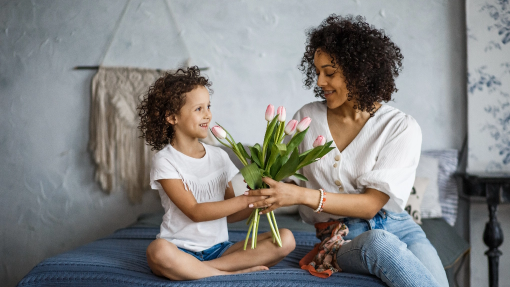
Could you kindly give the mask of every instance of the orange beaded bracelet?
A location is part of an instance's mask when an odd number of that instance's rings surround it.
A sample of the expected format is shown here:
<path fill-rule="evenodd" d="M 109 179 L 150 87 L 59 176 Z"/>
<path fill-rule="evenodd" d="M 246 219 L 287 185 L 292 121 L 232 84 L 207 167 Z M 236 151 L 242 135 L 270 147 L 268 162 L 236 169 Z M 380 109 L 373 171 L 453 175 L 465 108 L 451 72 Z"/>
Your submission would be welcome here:
<path fill-rule="evenodd" d="M 319 213 L 322 211 L 323 211 L 324 204 L 326 200 L 326 193 L 323 189 L 319 189 L 319 190 L 321 194 L 320 198 L 319 205 L 315 211 L 314 209 L 314 212 Z"/>

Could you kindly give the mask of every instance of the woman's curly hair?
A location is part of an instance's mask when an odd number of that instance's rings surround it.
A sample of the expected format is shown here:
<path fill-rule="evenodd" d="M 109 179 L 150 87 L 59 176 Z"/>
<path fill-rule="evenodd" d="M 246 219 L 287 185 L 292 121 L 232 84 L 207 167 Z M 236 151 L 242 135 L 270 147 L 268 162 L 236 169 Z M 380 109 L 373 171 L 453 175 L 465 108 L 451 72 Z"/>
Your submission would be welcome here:
<path fill-rule="evenodd" d="M 152 145 L 152 150 L 160 150 L 165 146 L 173 141 L 175 136 L 175 131 L 172 125 L 166 121 L 168 116 L 174 115 L 178 115 L 182 106 L 186 103 L 185 94 L 200 86 L 204 86 L 212 93 L 210 87 L 212 83 L 205 77 L 200 75 L 200 69 L 196 66 L 185 69 L 179 69 L 174 73 L 167 72 L 157 80 L 149 88 L 142 101 L 137 108 L 141 120 L 138 128 L 142 131 L 142 136 L 151 147 Z"/>
<path fill-rule="evenodd" d="M 365 18 L 361 16 L 351 16 L 343 17 L 332 14 L 317 27 L 307 31 L 306 49 L 299 68 L 305 74 L 304 84 L 306 88 L 314 88 L 315 97 L 325 99 L 322 89 L 316 85 L 317 77 L 314 62 L 315 52 L 319 49 L 333 57 L 332 64 L 343 72 L 348 90 L 348 101 L 355 100 L 355 109 L 368 112 L 373 116 L 376 102 L 387 102 L 391 100 L 391 95 L 397 91 L 395 80 L 402 68 L 402 61 L 403 57 L 398 46 L 393 43 L 383 30 L 379 30 L 365 22 Z"/>

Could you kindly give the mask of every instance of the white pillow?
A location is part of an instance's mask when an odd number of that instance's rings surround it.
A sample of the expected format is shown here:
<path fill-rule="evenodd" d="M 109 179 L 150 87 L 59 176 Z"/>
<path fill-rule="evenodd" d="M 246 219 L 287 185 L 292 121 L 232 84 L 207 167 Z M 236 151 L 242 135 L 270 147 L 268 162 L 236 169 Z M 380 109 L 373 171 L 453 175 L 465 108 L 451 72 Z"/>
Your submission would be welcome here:
<path fill-rule="evenodd" d="M 427 186 L 421 205 L 421 218 L 438 218 L 442 217 L 441 204 L 440 206 L 439 199 L 438 177 L 439 171 L 439 159 L 429 156 L 421 155 L 419 164 L 418 165 L 416 173 L 416 177 L 427 178 L 429 179 L 429 183 Z"/>
<path fill-rule="evenodd" d="M 421 217 L 420 207 L 422 206 L 424 195 L 430 179 L 425 178 L 417 177 L 416 176 L 411 193 L 408 200 L 406 204 L 405 210 L 412 216 L 414 221 L 418 224 L 422 224 L 421 220 L 422 216 Z"/>
<path fill-rule="evenodd" d="M 244 179 L 241 173 L 239 173 L 235 175 L 231 181 L 234 190 L 235 196 L 239 196 L 244 194 L 244 192 L 248 190 L 247 185 L 244 181 Z M 290 206 L 284 207 L 279 208 L 274 211 L 275 214 L 297 214 L 298 212 L 298 207 L 299 206 L 295 205 L 294 206 Z"/>

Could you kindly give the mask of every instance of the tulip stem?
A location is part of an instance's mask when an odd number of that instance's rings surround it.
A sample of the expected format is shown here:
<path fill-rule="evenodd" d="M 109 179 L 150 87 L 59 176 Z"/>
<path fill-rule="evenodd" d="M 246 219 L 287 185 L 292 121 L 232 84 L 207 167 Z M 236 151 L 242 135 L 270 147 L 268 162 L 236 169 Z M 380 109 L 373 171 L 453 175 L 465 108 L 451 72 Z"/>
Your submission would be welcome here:
<path fill-rule="evenodd" d="M 247 235 L 246 236 L 244 245 L 243 250 L 246 250 L 247 245 L 250 233 L 251 233 L 252 227 L 254 223 L 253 220 L 249 221 L 251 222 L 247 232 Z"/>
<path fill-rule="evenodd" d="M 273 239 L 273 243 L 275 239 L 279 247 L 282 247 L 281 239 L 279 237 L 277 232 L 279 232 L 275 228 L 272 221 L 271 215 L 272 214 L 268 213 L 266 214 L 269 222 L 272 234 Z"/>
<path fill-rule="evenodd" d="M 256 208 L 255 211 L 253 219 L 253 231 L 252 236 L 251 249 L 255 249 L 256 243 L 256 239 L 258 223 L 257 219 L 258 211 L 260 209 Z"/>
<path fill-rule="evenodd" d="M 282 247 L 281 238 L 277 224 L 275 216 L 273 211 L 269 212 L 271 213 L 271 217 L 273 222 L 274 222 L 275 230 L 280 243 L 280 247 Z"/>

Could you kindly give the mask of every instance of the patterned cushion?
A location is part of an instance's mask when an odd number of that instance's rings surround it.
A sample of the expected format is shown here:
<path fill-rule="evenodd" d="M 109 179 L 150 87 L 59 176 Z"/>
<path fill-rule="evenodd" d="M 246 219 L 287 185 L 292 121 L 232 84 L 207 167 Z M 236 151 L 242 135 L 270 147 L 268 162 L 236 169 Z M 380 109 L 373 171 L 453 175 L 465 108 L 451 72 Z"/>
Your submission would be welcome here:
<path fill-rule="evenodd" d="M 416 177 L 413 186 L 411 193 L 406 204 L 405 210 L 411 215 L 414 221 L 418 224 L 422 224 L 421 219 L 422 218 L 421 213 L 421 207 L 425 192 L 430 181 L 428 178 Z"/>
<path fill-rule="evenodd" d="M 423 151 L 422 155 L 430 156 L 439 159 L 439 172 L 438 176 L 439 198 L 443 217 L 452 227 L 455 223 L 457 215 L 458 195 L 458 191 L 457 182 L 453 174 L 457 171 L 458 159 L 458 151 L 453 149 L 448 149 L 444 150 L 435 150 Z"/>

